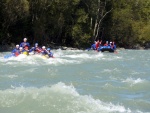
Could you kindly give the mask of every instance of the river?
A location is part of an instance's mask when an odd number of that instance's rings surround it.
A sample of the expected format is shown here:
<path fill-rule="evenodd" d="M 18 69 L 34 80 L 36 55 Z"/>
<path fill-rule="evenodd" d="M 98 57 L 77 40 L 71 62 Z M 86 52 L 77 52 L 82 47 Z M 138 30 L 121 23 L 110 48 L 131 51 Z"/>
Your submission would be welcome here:
<path fill-rule="evenodd" d="M 74 50 L 58 50 L 51 50 L 54 54 L 55 58 L 45 59 L 37 55 L 16 57 L 17 58 L 10 58 L 6 59 L 3 57 L 11 52 L 6 52 L 0 53 L 0 113 L 150 113 L 150 50 L 118 50 L 118 53 L 104 53 L 92 51 Z"/>

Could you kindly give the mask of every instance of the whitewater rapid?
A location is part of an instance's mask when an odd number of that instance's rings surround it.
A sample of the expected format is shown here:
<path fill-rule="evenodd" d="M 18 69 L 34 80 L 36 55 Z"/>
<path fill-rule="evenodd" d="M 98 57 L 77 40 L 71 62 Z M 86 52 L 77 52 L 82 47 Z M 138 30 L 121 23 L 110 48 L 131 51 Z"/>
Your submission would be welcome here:
<path fill-rule="evenodd" d="M 150 113 L 150 94 L 149 90 L 150 84 L 150 79 L 149 75 L 150 71 L 150 61 L 149 54 L 150 56 L 150 51 L 142 50 L 138 51 L 130 50 L 121 50 L 116 53 L 104 53 L 92 51 L 74 50 L 68 50 L 64 51 L 59 49 L 57 50 L 53 50 L 54 56 L 56 58 L 44 59 L 38 55 L 13 57 L 8 59 L 3 58 L 6 55 L 11 53 L 9 52 L 0 53 L 0 113 Z"/>

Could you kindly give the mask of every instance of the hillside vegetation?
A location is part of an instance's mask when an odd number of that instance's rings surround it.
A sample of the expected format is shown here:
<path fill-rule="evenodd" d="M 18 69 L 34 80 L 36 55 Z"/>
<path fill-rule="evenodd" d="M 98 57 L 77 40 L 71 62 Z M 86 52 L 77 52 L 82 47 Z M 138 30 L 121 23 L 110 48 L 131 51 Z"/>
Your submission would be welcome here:
<path fill-rule="evenodd" d="M 36 42 L 43 45 L 43 44 L 52 43 L 60 45 L 76 47 L 80 48 L 81 47 L 86 47 L 93 43 L 93 41 L 99 39 L 104 41 L 108 40 L 109 41 L 115 41 L 119 47 L 130 47 L 136 44 L 140 44 L 142 47 L 146 43 L 150 41 L 150 0 L 1 0 L 0 3 L 0 45 L 15 43 L 16 44 L 21 42 L 24 37 L 27 37 L 29 42 L 33 44 Z"/>

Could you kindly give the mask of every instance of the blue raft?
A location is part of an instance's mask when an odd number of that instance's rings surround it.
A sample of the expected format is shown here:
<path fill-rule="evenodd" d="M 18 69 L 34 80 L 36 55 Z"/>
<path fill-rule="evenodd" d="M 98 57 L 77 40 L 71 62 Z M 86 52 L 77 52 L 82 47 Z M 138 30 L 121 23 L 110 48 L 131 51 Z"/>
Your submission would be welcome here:
<path fill-rule="evenodd" d="M 116 48 L 112 48 L 109 46 L 102 46 L 98 48 L 98 51 L 105 52 L 105 51 L 110 52 L 114 52 Z"/>
<path fill-rule="evenodd" d="M 7 54 L 9 55 L 5 55 L 4 58 L 7 59 L 13 57 L 15 57 L 15 55 L 11 54 Z"/>

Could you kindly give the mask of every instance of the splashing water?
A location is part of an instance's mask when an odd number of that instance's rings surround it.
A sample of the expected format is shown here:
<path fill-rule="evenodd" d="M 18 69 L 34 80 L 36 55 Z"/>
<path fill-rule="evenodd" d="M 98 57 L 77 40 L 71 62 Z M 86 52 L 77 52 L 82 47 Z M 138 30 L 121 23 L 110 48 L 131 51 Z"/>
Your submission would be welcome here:
<path fill-rule="evenodd" d="M 55 50 L 51 52 L 53 52 L 55 58 L 45 59 L 39 55 L 32 55 L 28 56 L 22 55 L 18 57 L 12 57 L 5 60 L 4 56 L 11 53 L 8 52 L 4 53 L 0 53 L 0 113 L 148 113 L 150 110 L 150 94 L 149 90 L 150 84 L 149 70 L 150 64 L 150 52 L 143 50 L 138 51 L 128 50 L 118 51 L 118 54 L 110 53 L 104 53 L 91 51 L 75 50 L 68 50 L 64 51 L 60 50 Z"/>

